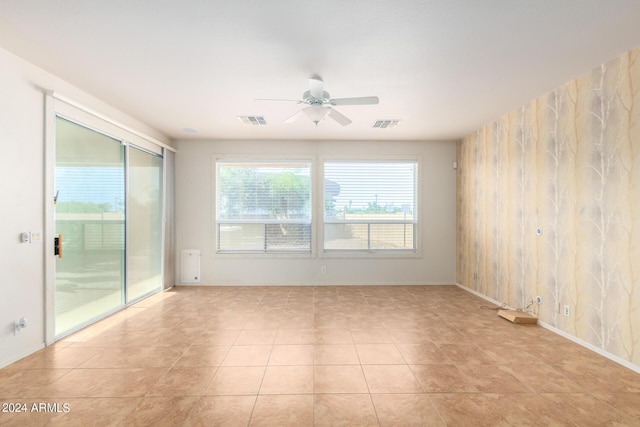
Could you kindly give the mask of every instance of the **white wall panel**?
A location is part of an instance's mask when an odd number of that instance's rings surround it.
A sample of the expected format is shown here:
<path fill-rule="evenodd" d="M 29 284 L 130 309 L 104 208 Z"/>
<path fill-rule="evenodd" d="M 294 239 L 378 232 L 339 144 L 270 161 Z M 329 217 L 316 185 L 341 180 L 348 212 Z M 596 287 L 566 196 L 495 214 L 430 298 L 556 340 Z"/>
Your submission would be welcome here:
<path fill-rule="evenodd" d="M 452 167 L 456 154 L 455 142 L 446 141 L 429 142 L 421 141 L 399 142 L 377 141 L 177 141 L 178 153 L 176 161 L 176 249 L 178 253 L 183 249 L 195 247 L 202 249 L 201 270 L 201 283 L 217 285 L 311 285 L 386 284 L 455 284 L 455 171 Z M 215 158 L 230 156 L 265 157 L 278 155 L 311 157 L 317 161 L 334 156 L 372 156 L 381 157 L 416 156 L 421 159 L 421 181 L 419 199 L 421 216 L 420 233 L 421 248 L 417 257 L 375 258 L 322 256 L 317 250 L 311 255 L 299 256 L 215 254 L 214 205 Z M 326 267 L 326 273 L 322 273 L 322 267 Z M 316 221 L 321 218 L 316 212 Z"/>

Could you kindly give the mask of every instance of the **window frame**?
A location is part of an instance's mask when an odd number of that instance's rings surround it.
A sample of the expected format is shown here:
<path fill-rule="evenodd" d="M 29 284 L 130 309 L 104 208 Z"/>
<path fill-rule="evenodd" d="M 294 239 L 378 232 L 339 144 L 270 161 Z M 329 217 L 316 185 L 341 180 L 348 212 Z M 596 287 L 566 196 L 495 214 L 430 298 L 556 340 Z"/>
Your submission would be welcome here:
<path fill-rule="evenodd" d="M 213 241 L 211 246 L 213 250 L 212 253 L 214 257 L 243 258 L 270 258 L 311 258 L 315 256 L 316 229 L 315 202 L 315 159 L 309 155 L 288 156 L 258 155 L 228 155 L 218 156 L 214 155 L 212 161 L 213 188 L 212 231 Z M 220 163 L 254 163 L 258 164 L 281 163 L 285 164 L 293 162 L 302 163 L 309 165 L 310 193 L 309 223 L 305 222 L 310 227 L 309 244 L 309 249 L 295 250 L 220 250 L 219 246 L 220 240 L 220 224 L 229 224 L 233 223 L 244 224 L 261 224 L 265 225 L 272 224 L 304 224 L 296 219 L 278 220 L 267 219 L 261 222 L 256 222 L 237 220 L 220 220 L 218 216 L 219 194 L 218 188 L 219 168 Z"/>
<path fill-rule="evenodd" d="M 422 258 L 422 241 L 421 237 L 423 204 L 422 197 L 422 161 L 421 156 L 393 155 L 385 156 L 321 156 L 318 160 L 318 198 L 316 216 L 318 223 L 317 236 L 318 252 L 322 258 Z M 333 221 L 325 222 L 324 209 L 325 193 L 324 195 L 325 163 L 338 162 L 353 163 L 357 162 L 368 163 L 397 163 L 408 162 L 415 163 L 417 170 L 415 174 L 414 199 L 414 208 L 418 211 L 413 221 L 414 249 L 325 249 L 325 224 L 345 224 L 349 223 L 360 224 L 372 224 L 376 223 L 393 224 L 404 224 L 410 222 L 400 221 L 345 221 Z"/>

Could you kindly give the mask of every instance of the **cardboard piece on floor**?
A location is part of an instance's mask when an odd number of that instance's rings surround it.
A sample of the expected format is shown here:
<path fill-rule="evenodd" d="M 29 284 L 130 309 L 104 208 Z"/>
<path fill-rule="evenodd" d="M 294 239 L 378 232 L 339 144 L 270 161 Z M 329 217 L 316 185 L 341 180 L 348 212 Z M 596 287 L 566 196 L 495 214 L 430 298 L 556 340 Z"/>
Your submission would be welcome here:
<path fill-rule="evenodd" d="M 499 310 L 498 313 L 499 316 L 505 318 L 505 319 L 517 324 L 524 323 L 529 324 L 533 324 L 537 323 L 537 318 L 526 313 L 517 311 L 509 310 Z"/>

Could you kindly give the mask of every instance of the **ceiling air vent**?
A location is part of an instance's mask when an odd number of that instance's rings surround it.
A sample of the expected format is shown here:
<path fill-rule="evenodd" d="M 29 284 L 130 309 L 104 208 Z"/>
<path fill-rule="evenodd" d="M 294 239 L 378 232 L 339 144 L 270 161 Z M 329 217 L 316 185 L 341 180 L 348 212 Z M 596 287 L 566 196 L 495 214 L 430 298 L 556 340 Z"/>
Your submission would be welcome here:
<path fill-rule="evenodd" d="M 376 120 L 372 127 L 375 128 L 393 128 L 399 125 L 400 120 Z"/>
<path fill-rule="evenodd" d="M 267 124 L 265 118 L 262 116 L 237 116 L 237 117 L 240 121 L 246 125 L 265 125 Z"/>

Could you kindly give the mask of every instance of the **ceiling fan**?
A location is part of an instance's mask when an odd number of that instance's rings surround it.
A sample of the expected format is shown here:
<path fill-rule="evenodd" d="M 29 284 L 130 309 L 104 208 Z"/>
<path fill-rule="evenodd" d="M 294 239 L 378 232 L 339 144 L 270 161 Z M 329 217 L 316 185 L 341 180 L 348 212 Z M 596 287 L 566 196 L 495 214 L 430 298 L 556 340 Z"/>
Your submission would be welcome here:
<path fill-rule="evenodd" d="M 311 119 L 316 125 L 327 117 L 331 118 L 343 126 L 349 125 L 352 121 L 340 112 L 330 106 L 351 105 L 370 105 L 379 103 L 379 99 L 375 96 L 344 98 L 330 98 L 330 94 L 324 90 L 324 82 L 320 76 L 314 75 L 309 80 L 309 85 L 310 89 L 304 92 L 301 100 L 273 99 L 257 99 L 260 101 L 272 101 L 295 102 L 299 104 L 307 104 L 308 106 L 300 110 L 286 120 L 285 123 L 291 123 L 305 115 Z"/>

